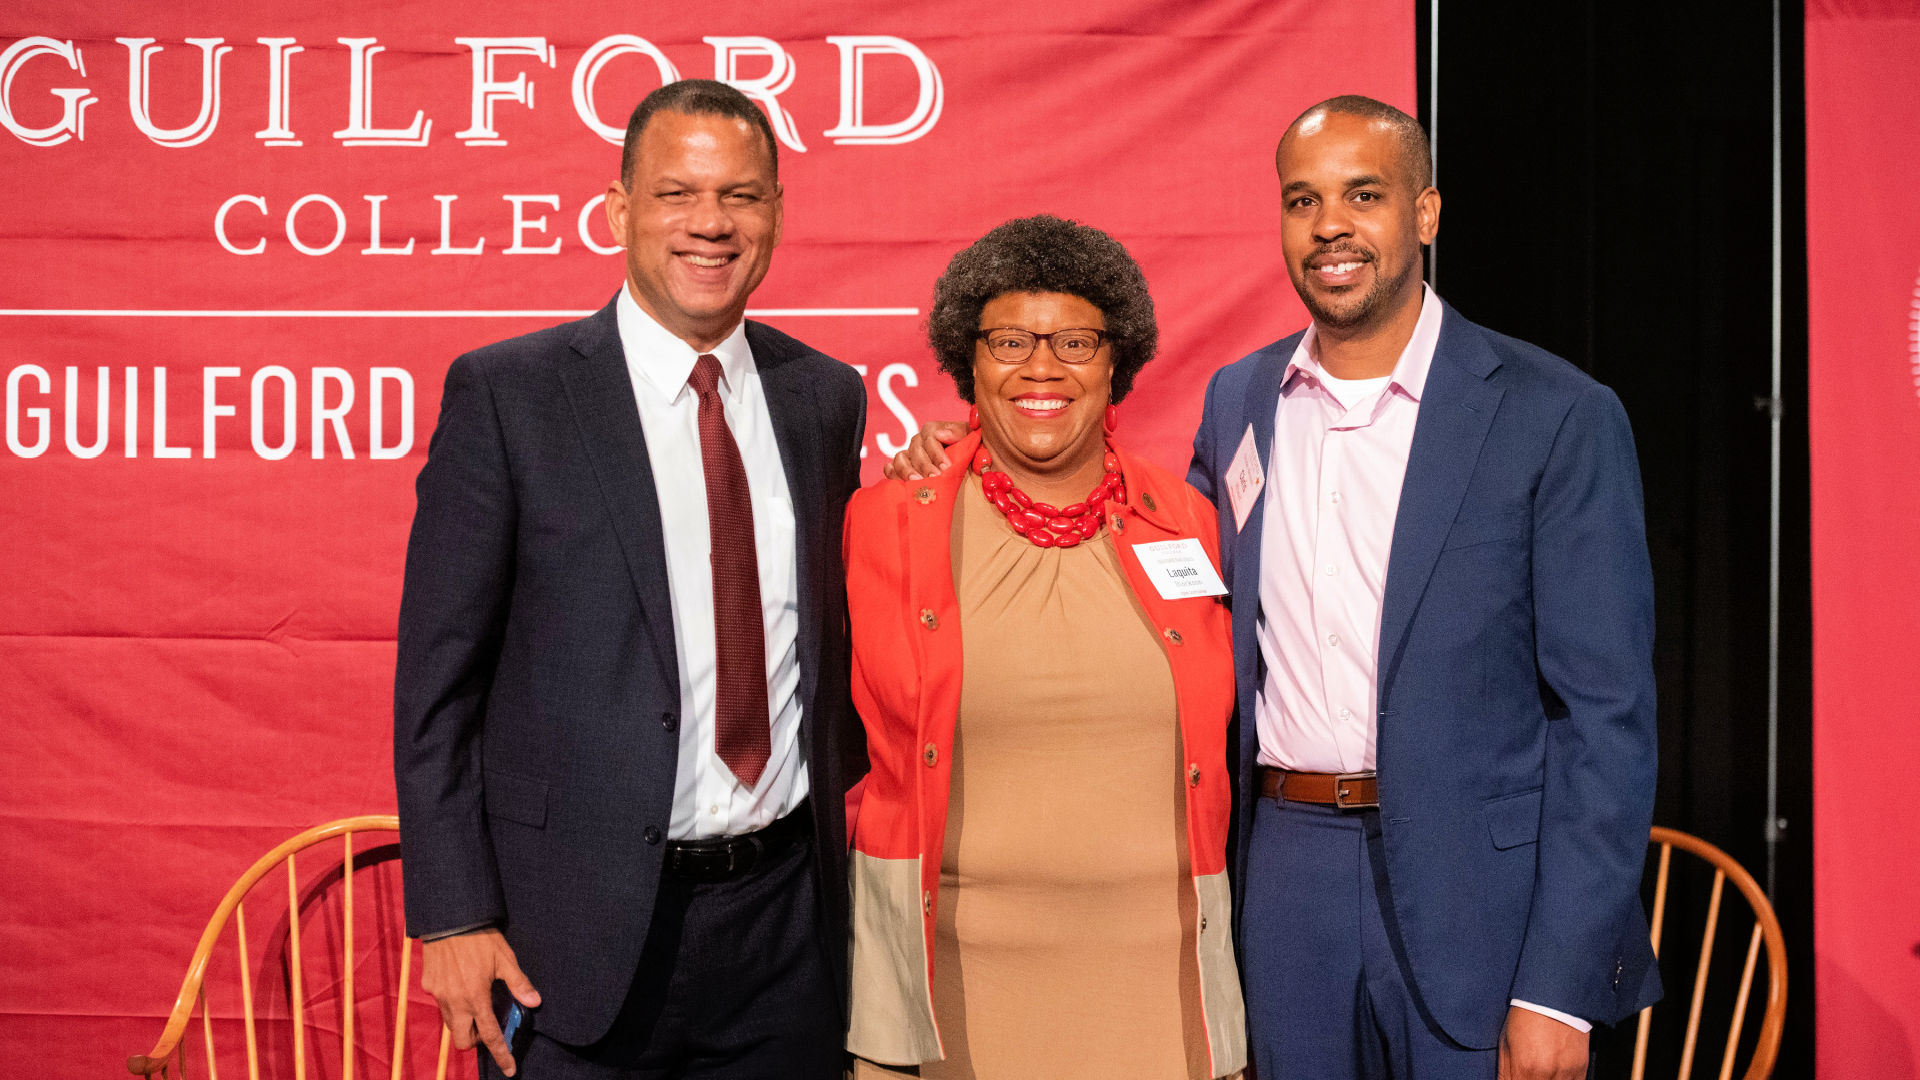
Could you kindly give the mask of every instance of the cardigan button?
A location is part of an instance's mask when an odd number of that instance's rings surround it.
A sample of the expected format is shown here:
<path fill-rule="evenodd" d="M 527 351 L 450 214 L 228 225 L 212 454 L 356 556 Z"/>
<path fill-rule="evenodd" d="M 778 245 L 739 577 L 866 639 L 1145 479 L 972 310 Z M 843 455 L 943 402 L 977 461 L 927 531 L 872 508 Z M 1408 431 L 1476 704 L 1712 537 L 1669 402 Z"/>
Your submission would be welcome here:
<path fill-rule="evenodd" d="M 929 487 L 921 487 L 915 493 L 915 498 L 920 504 L 925 505 L 930 503 L 935 497 L 934 491 Z"/>
<path fill-rule="evenodd" d="M 1142 492 L 1141 497 L 1141 502 L 1144 508 L 1150 512 L 1157 510 L 1156 503 L 1150 492 Z"/>
<path fill-rule="evenodd" d="M 923 891 L 923 913 L 931 917 L 933 905 L 933 897 L 931 891 Z"/>
<path fill-rule="evenodd" d="M 1179 645 L 1183 643 L 1183 639 L 1179 631 L 1170 627 L 1163 630 L 1163 636 L 1171 643 L 1175 645 Z"/>
<path fill-rule="evenodd" d="M 1124 519 L 1117 513 L 1111 517 L 1109 524 L 1112 531 L 1116 533 L 1125 533 Z"/>
<path fill-rule="evenodd" d="M 920 612 L 919 616 L 919 620 L 927 630 L 937 630 L 939 623 L 936 614 L 930 609 L 923 608 Z"/>
<path fill-rule="evenodd" d="M 928 767 L 932 767 L 936 765 L 938 761 L 938 750 L 936 744 L 929 742 L 925 747 L 923 751 L 923 760 Z"/>
<path fill-rule="evenodd" d="M 1197 787 L 1200 781 L 1201 775 L 1201 767 L 1196 763 L 1191 763 L 1188 767 L 1187 774 L 1189 786 Z"/>

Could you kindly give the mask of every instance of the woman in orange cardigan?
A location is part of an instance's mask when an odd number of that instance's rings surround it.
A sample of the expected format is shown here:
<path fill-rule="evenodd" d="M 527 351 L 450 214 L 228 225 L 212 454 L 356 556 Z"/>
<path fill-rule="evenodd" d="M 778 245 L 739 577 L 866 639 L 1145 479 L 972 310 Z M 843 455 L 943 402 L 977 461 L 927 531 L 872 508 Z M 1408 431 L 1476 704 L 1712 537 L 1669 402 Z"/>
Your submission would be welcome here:
<path fill-rule="evenodd" d="M 1244 1066 L 1244 1018 L 1231 941 L 1225 850 L 1232 778 L 1224 756 L 1233 689 L 1229 616 L 1218 583 L 1214 508 L 1182 480 L 1113 444 L 1114 409 L 1156 348 L 1157 331 L 1143 275 L 1122 246 L 1101 231 L 1047 216 L 1009 221 L 954 257 L 936 287 L 928 334 L 941 365 L 974 408 L 978 429 L 950 451 L 960 467 L 930 480 L 882 481 L 855 494 L 845 521 L 855 703 L 866 727 L 872 765 L 854 832 L 851 1050 L 857 1076 L 1011 1080 L 1132 1077 L 1201 1080 L 1234 1074 Z"/>

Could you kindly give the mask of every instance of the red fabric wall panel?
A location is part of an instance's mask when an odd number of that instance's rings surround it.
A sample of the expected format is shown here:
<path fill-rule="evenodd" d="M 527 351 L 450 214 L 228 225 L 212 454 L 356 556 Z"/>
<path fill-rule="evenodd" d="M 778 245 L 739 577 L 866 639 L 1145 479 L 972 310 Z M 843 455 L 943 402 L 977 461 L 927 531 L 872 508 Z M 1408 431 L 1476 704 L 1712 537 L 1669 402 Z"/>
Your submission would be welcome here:
<path fill-rule="evenodd" d="M 1818 1071 L 1821 1077 L 1920 1076 L 1920 807 L 1906 797 L 1860 803 L 1860 790 L 1910 791 L 1920 767 L 1920 726 L 1915 723 L 1912 652 L 1920 636 L 1920 568 L 1915 561 L 1915 528 L 1920 519 L 1920 204 L 1912 194 L 1920 163 L 1920 5 L 1826 0 L 1808 6 L 1806 56 L 1811 379 L 1810 398 L 1814 636 L 1815 961 Z"/>
<path fill-rule="evenodd" d="M 594 202 L 617 172 L 618 152 L 589 122 L 616 124 L 662 76 L 640 39 L 686 77 L 713 77 L 720 49 L 740 50 L 733 76 L 777 86 L 795 144 L 781 147 L 787 232 L 755 304 L 769 322 L 867 370 L 869 476 L 921 420 L 959 414 L 950 385 L 931 364 L 920 332 L 933 281 L 953 252 L 1005 218 L 1044 211 L 1084 220 L 1120 237 L 1143 263 L 1159 304 L 1163 347 L 1123 411 L 1122 437 L 1167 465 L 1183 468 L 1206 377 L 1218 366 L 1305 323 L 1280 261 L 1272 146 L 1289 118 L 1317 99 L 1353 91 L 1414 107 L 1413 8 L 1397 2 L 1085 0 L 1049 5 L 716 2 L 683 7 L 483 1 L 372 4 L 111 3 L 12 4 L 0 22 L 0 166 L 9 198 L 0 216 L 0 374 L 7 379 L 0 522 L 0 712 L 8 736 L 0 770 L 0 1055 L 48 1078 L 112 1076 L 157 1035 L 199 928 L 233 877 L 277 840 L 320 820 L 393 808 L 389 742 L 392 640 L 414 479 L 433 428 L 443 371 L 458 352 L 602 306 L 624 273 Z M 476 38 L 495 38 L 491 99 L 477 89 Z M 420 145 L 364 145 L 370 129 L 406 129 L 418 116 Z M 375 39 L 356 107 L 354 47 L 340 40 Z M 202 89 L 213 37 L 218 107 Z"/>

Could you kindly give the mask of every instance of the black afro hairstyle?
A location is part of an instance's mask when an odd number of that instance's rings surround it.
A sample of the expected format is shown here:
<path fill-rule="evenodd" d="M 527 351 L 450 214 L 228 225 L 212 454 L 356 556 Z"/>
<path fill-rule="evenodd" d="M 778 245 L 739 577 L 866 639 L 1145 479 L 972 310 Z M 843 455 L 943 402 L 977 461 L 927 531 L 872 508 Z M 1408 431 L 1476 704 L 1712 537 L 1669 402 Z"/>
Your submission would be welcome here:
<path fill-rule="evenodd" d="M 1153 302 L 1141 269 L 1124 247 L 1103 231 L 1049 214 L 1006 221 L 954 256 L 936 284 L 927 326 L 928 340 L 942 370 L 952 378 L 961 399 L 974 401 L 973 365 L 980 315 L 987 302 L 1007 293 L 1063 293 L 1083 298 L 1101 311 L 1112 350 L 1111 400 L 1117 405 L 1130 391 L 1135 376 L 1157 351 L 1157 329 Z"/>

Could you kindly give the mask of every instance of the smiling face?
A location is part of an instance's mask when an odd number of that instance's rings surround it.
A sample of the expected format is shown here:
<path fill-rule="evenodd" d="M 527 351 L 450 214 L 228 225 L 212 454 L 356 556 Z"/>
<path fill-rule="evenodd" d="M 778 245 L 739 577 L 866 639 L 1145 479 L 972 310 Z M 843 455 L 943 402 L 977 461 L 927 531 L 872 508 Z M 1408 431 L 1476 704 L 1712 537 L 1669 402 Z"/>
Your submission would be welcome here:
<path fill-rule="evenodd" d="M 636 147 L 631 189 L 610 185 L 606 205 L 612 233 L 626 252 L 628 284 L 637 303 L 662 326 L 697 349 L 716 347 L 743 318 L 749 296 L 763 279 L 781 235 L 781 191 L 764 136 L 743 119 L 662 110 L 651 117 Z"/>
<path fill-rule="evenodd" d="M 1416 188 L 1401 141 L 1389 124 L 1345 113 L 1316 111 L 1299 121 L 1282 139 L 1276 159 L 1283 199 L 1282 247 L 1290 278 L 1305 306 L 1322 330 L 1361 331 L 1388 322 L 1420 299 L 1421 245 L 1431 243 L 1438 229 L 1439 195 L 1433 187 Z"/>
<path fill-rule="evenodd" d="M 1025 363 L 1009 364 L 992 359 L 984 342 L 976 342 L 973 364 L 974 396 L 984 438 L 997 464 L 1015 476 L 1065 478 L 1100 468 L 1105 441 L 1102 421 L 1111 399 L 1112 343 L 1106 341 L 1088 363 L 1061 363 L 1047 343 L 1039 343 Z M 1068 293 L 1002 293 L 982 306 L 979 329 L 1017 327 L 1040 335 L 1074 328 L 1107 329 L 1101 310 L 1086 300 Z"/>

